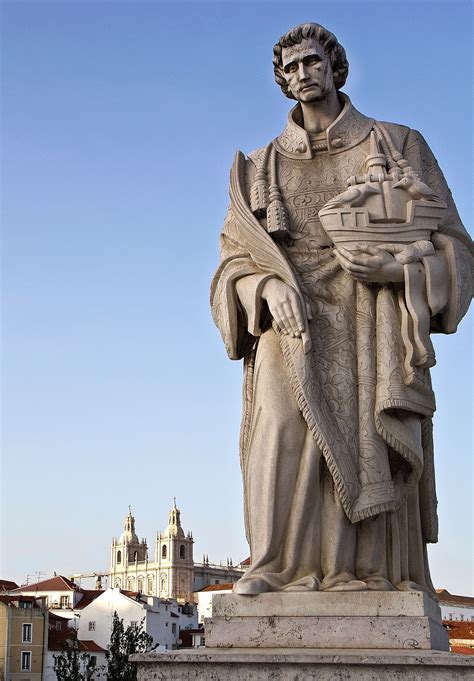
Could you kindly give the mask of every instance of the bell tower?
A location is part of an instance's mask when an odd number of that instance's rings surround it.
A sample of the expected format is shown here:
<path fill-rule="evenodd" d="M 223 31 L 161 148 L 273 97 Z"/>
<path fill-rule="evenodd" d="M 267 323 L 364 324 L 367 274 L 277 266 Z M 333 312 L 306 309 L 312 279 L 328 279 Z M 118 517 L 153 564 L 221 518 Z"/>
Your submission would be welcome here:
<path fill-rule="evenodd" d="M 127 589 L 127 577 L 129 573 L 134 574 L 139 563 L 141 563 L 147 560 L 147 545 L 144 538 L 140 541 L 135 531 L 135 520 L 129 505 L 129 511 L 125 519 L 123 532 L 119 538 L 114 538 L 112 542 L 111 553 L 111 586 Z"/>
<path fill-rule="evenodd" d="M 157 588 L 157 595 L 174 599 L 184 602 L 191 602 L 193 595 L 194 564 L 193 555 L 193 540 L 191 532 L 185 533 L 181 525 L 180 511 L 176 505 L 176 498 L 169 513 L 169 524 L 163 533 L 158 533 L 155 544 L 155 561 L 159 566 Z"/>

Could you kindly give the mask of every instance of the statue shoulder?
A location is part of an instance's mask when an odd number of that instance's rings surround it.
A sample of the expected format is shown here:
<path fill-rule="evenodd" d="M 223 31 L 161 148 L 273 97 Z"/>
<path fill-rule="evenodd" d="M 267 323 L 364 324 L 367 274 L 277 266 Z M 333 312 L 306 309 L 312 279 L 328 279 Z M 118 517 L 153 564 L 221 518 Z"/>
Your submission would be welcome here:
<path fill-rule="evenodd" d="M 255 150 L 248 154 L 247 158 L 254 164 L 256 168 L 260 167 L 263 161 L 268 145 L 265 145 Z"/>
<path fill-rule="evenodd" d="M 403 150 L 408 137 L 411 131 L 411 129 L 407 126 L 390 122 L 382 121 L 375 121 L 382 125 L 388 132 L 394 144 L 396 149 L 401 153 Z"/>

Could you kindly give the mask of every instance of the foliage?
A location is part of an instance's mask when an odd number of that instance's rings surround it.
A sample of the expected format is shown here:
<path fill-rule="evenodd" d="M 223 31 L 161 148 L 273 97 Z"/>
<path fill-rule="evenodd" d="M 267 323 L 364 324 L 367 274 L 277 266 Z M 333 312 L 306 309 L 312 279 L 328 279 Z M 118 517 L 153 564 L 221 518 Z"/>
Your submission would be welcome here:
<path fill-rule="evenodd" d="M 111 636 L 107 656 L 107 677 L 108 681 L 135 681 L 137 678 L 137 665 L 129 661 L 129 655 L 136 653 L 147 652 L 152 649 L 153 637 L 144 631 L 143 627 L 144 619 L 138 624 L 131 624 L 125 629 L 122 619 L 118 617 L 117 612 L 114 612 Z"/>
<path fill-rule="evenodd" d="M 79 652 L 79 645 L 76 639 L 71 639 L 66 642 L 64 651 L 54 656 L 54 671 L 58 681 L 89 681 L 97 670 L 94 663 L 95 661 L 85 652 Z"/>

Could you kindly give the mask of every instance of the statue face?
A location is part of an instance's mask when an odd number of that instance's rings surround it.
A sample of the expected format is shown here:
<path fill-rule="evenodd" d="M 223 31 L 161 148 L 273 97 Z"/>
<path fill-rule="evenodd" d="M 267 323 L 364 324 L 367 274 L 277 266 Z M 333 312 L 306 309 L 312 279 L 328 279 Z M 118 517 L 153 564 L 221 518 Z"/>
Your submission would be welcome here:
<path fill-rule="evenodd" d="M 284 76 L 288 84 L 289 89 L 297 101 L 304 102 L 320 101 L 326 99 L 335 88 L 333 74 L 330 60 L 323 47 L 313 38 L 309 38 L 294 46 L 282 49 L 282 60 Z"/>

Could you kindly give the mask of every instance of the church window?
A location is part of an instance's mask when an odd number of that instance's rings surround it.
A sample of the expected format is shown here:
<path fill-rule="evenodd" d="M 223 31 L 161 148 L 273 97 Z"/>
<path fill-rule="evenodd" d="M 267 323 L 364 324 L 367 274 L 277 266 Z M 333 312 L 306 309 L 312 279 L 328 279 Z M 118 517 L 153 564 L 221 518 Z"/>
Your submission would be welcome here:
<path fill-rule="evenodd" d="M 117 564 L 121 564 L 122 557 L 120 549 L 117 553 Z"/>
<path fill-rule="evenodd" d="M 185 557 L 185 547 L 184 545 L 180 545 L 180 547 L 179 554 L 181 559 L 184 559 Z"/>
<path fill-rule="evenodd" d="M 148 577 L 147 584 L 147 591 L 149 595 L 153 595 L 153 577 Z"/>
<path fill-rule="evenodd" d="M 121 588 L 121 579 L 119 578 L 118 577 L 115 581 L 115 588 Z"/>
<path fill-rule="evenodd" d="M 134 590 L 134 587 L 135 581 L 134 577 L 129 577 L 128 580 L 128 589 L 132 591 Z"/>
<path fill-rule="evenodd" d="M 138 558 L 138 553 L 136 550 L 133 555 L 133 559 L 135 563 L 136 562 Z"/>
<path fill-rule="evenodd" d="M 143 577 L 138 577 L 137 584 L 137 589 L 139 592 L 143 592 Z"/>
<path fill-rule="evenodd" d="M 163 545 L 162 550 L 162 558 L 166 559 L 167 557 L 167 546 L 165 545 Z"/>

